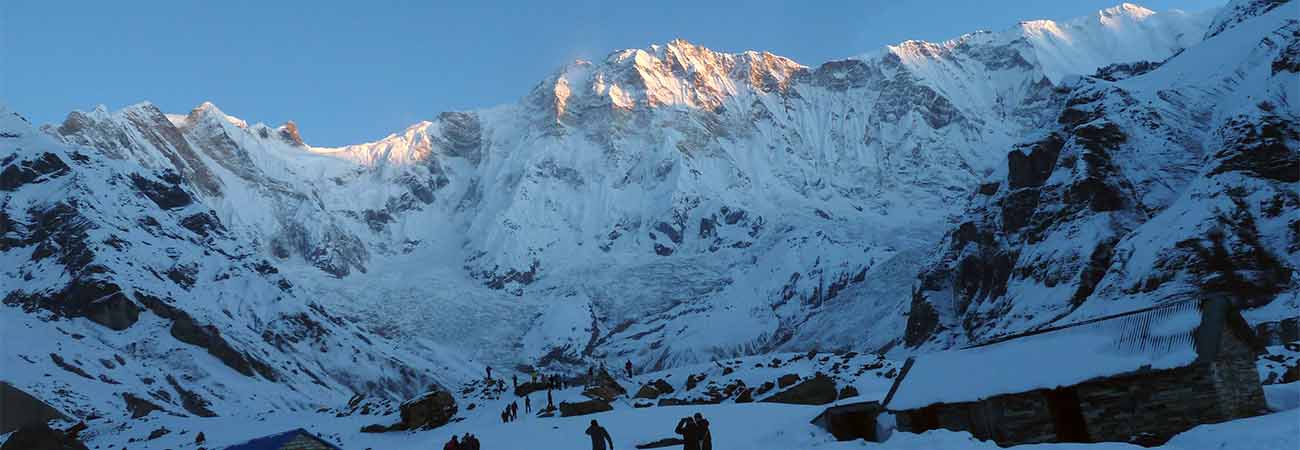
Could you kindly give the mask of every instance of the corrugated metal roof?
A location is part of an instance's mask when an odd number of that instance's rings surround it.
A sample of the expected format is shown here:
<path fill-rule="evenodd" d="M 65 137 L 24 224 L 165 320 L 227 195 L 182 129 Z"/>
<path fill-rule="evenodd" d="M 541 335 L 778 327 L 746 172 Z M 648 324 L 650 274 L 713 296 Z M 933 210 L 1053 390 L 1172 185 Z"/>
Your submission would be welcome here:
<path fill-rule="evenodd" d="M 998 395 L 1075 385 L 1088 380 L 1119 375 L 1149 369 L 1168 369 L 1186 366 L 1202 358 L 1212 358 L 1217 349 L 1218 336 L 1223 330 L 1229 304 L 1221 300 L 1186 300 L 1002 338 L 960 350 L 921 355 L 912 359 L 896 381 L 886 401 L 890 410 L 915 409 L 938 403 L 955 403 L 975 401 Z"/>
<path fill-rule="evenodd" d="M 335 450 L 341 450 L 336 446 L 314 435 L 302 428 L 298 428 L 280 433 L 253 439 L 242 443 L 227 447 L 223 450 L 279 450 L 299 436 L 305 435 L 309 436 L 318 441 L 328 448 Z"/>

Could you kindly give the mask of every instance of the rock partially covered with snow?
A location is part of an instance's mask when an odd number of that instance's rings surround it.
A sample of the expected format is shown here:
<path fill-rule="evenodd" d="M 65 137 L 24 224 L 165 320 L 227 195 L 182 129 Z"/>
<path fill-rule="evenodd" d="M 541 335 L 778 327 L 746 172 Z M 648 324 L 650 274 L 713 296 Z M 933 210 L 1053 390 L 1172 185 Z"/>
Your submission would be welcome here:
<path fill-rule="evenodd" d="M 627 393 L 627 390 L 605 370 L 596 371 L 594 379 L 587 388 L 583 391 L 583 395 L 593 399 L 597 399 L 607 402 L 611 401 Z"/>
<path fill-rule="evenodd" d="M 561 417 L 579 416 L 609 411 L 614 409 L 609 401 L 598 399 L 591 399 L 591 400 L 572 402 L 562 402 L 558 405 Z"/>
<path fill-rule="evenodd" d="M 446 424 L 458 413 L 458 407 L 455 399 L 451 393 L 439 386 L 434 389 L 420 396 L 400 404 L 400 424 L 402 428 L 411 430 L 425 428 L 436 428 Z"/>
<path fill-rule="evenodd" d="M 674 388 L 668 382 L 661 378 L 657 378 L 652 382 L 642 385 L 638 390 L 634 397 L 640 399 L 655 399 L 664 394 L 669 394 L 674 392 Z"/>
<path fill-rule="evenodd" d="M 0 381 L 0 403 L 3 409 L 0 413 L 0 434 L 5 434 L 26 426 L 43 424 L 51 420 L 67 418 L 64 414 L 41 400 L 5 382 Z"/>
<path fill-rule="evenodd" d="M 62 431 L 53 429 L 44 423 L 25 426 L 8 436 L 7 440 L 0 446 L 0 450 L 31 450 L 35 449 L 46 450 L 88 450 L 88 448 L 74 436 Z"/>
<path fill-rule="evenodd" d="M 787 389 L 763 399 L 759 402 L 781 403 L 811 405 L 820 405 L 830 403 L 836 400 L 839 392 L 833 379 L 823 374 L 818 374 Z"/>

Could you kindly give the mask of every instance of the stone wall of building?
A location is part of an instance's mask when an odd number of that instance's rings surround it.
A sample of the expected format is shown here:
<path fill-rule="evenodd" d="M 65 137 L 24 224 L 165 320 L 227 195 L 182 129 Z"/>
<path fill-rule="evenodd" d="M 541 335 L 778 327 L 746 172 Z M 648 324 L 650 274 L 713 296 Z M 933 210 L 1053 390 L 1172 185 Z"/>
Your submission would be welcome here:
<path fill-rule="evenodd" d="M 1235 337 L 1232 333 L 1226 332 L 1221 335 L 1219 356 L 1210 366 L 1223 420 L 1254 416 L 1268 412 L 1256 363 L 1257 354 L 1249 345 Z"/>
<path fill-rule="evenodd" d="M 1255 363 L 1256 357 L 1254 350 L 1230 332 L 1223 332 L 1217 357 L 1214 361 L 1199 362 L 1186 367 L 1090 381 L 1075 386 L 1089 439 L 1094 442 L 1118 442 L 1161 443 L 1174 435 L 1201 424 L 1214 423 L 1257 415 L 1267 410 Z M 977 402 L 932 405 L 940 428 L 971 432 L 974 437 L 1007 445 L 1058 441 L 1055 420 L 1044 390 L 1002 395 Z M 911 410 L 897 415 L 899 430 L 919 432 L 915 424 L 923 422 L 924 410 Z"/>
<path fill-rule="evenodd" d="M 977 402 L 933 405 L 939 428 L 957 431 L 967 431 L 979 439 L 999 442 L 1024 443 L 1052 442 L 1056 438 L 1054 421 L 1041 390 L 1024 393 L 1003 395 Z M 919 417 L 924 413 L 921 409 L 897 415 L 899 430 L 918 432 L 916 424 L 923 422 Z"/>
<path fill-rule="evenodd" d="M 1056 440 L 1055 423 L 1046 398 L 1041 390 L 1024 393 L 998 396 L 984 401 L 988 406 L 987 410 L 994 416 L 993 425 L 989 438 L 1000 443 L 1033 443 L 1052 442 Z"/>
<path fill-rule="evenodd" d="M 1266 408 L 1255 362 L 1254 350 L 1231 333 L 1225 331 L 1222 335 L 1217 359 L 1183 368 L 1094 381 L 1079 385 L 1078 391 L 1091 438 L 1095 441 L 1127 441 L 1137 439 L 1160 442 L 1176 434 L 1201 424 L 1214 423 L 1261 414 Z"/>
<path fill-rule="evenodd" d="M 1090 437 L 1094 441 L 1135 441 L 1158 442 L 1201 423 L 1222 421 L 1218 396 L 1209 364 L 1197 364 L 1189 367 L 1093 381 L 1078 386 L 1077 390 Z"/>

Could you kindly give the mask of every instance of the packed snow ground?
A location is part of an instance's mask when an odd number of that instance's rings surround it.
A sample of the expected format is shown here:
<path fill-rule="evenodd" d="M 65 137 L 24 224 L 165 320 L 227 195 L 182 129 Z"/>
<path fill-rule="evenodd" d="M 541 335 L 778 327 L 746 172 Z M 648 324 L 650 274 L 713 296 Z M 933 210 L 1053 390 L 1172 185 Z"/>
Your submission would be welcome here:
<path fill-rule="evenodd" d="M 500 423 L 497 413 L 514 396 L 508 396 L 494 404 L 481 405 L 466 419 L 434 430 L 372 434 L 359 432 L 360 427 L 375 422 L 375 416 L 336 416 L 320 413 L 290 413 L 264 412 L 247 415 L 203 419 L 155 415 L 126 427 L 92 427 L 87 444 L 92 448 L 195 449 L 195 434 L 203 432 L 207 440 L 203 447 L 216 450 L 257 437 L 302 427 L 348 450 L 371 449 L 415 450 L 438 449 L 451 437 L 472 433 L 481 440 L 483 449 L 586 449 L 591 444 L 583 431 L 594 418 L 611 433 L 616 449 L 633 449 L 635 445 L 673 436 L 673 428 L 679 418 L 699 412 L 710 420 L 715 448 L 766 450 L 825 449 L 936 450 L 999 449 L 995 443 L 973 439 L 969 433 L 938 430 L 921 434 L 893 433 L 885 443 L 855 441 L 837 442 L 829 434 L 809 423 L 824 407 L 760 403 L 634 408 L 622 403 L 612 412 L 565 418 L 533 418 L 521 412 L 517 422 Z M 1216 424 L 1203 425 L 1173 437 L 1162 449 L 1175 450 L 1268 450 L 1295 449 L 1300 442 L 1300 410 L 1295 410 L 1295 398 L 1300 392 L 1300 384 L 1294 383 L 1268 388 L 1270 404 L 1282 404 L 1281 397 L 1290 399 L 1289 408 L 1267 415 Z M 1041 444 L 1010 447 L 1029 450 L 1114 450 L 1143 448 L 1123 443 L 1101 443 L 1093 444 Z M 155 440 L 142 441 L 151 431 L 164 427 L 173 432 Z M 577 392 L 571 389 L 563 394 L 566 399 Z"/>

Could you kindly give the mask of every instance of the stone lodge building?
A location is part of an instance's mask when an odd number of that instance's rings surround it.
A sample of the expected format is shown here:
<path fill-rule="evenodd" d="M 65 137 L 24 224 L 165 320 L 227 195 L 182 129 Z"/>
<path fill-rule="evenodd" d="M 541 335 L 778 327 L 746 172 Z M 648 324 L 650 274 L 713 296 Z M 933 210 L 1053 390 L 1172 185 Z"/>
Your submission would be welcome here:
<path fill-rule="evenodd" d="M 958 350 L 917 356 L 908 360 L 884 401 L 886 409 L 895 413 L 899 431 L 918 432 L 939 428 L 969 431 L 977 438 L 994 441 L 1002 446 L 1044 442 L 1091 442 L 1114 441 L 1153 445 L 1200 424 L 1219 422 L 1261 414 L 1267 411 L 1255 359 L 1261 349 L 1247 323 L 1227 298 L 1173 301 L 1148 308 L 1018 335 Z"/>

